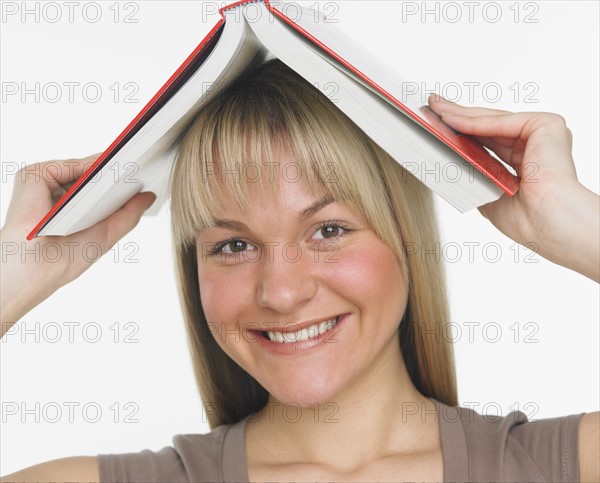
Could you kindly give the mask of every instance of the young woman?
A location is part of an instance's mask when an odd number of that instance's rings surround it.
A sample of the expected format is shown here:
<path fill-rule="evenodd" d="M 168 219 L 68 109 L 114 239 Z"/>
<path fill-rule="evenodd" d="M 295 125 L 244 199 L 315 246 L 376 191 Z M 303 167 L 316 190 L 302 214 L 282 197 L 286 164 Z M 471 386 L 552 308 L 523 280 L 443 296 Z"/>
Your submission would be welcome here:
<path fill-rule="evenodd" d="M 196 375 L 212 431 L 205 435 L 178 435 L 173 446 L 154 452 L 71 458 L 44 463 L 5 477 L 7 481 L 595 481 L 599 480 L 598 412 L 530 422 L 519 411 L 502 418 L 486 418 L 458 406 L 452 349 L 448 340 L 429 337 L 431 327 L 449 321 L 442 264 L 405 249 L 408 243 L 438 240 L 431 193 L 376 145 L 318 91 L 278 61 L 253 66 L 234 85 L 208 103 L 187 132 L 172 175 L 172 223 L 181 295 Z M 541 256 L 599 282 L 600 278 L 598 238 L 599 214 L 598 196 L 578 183 L 571 154 L 571 134 L 560 115 L 541 113 L 518 113 L 461 106 L 431 97 L 430 107 L 456 130 L 473 135 L 519 172 L 531 162 L 539 165 L 537 183 L 523 183 L 515 198 L 504 197 L 479 209 L 500 230 L 518 243 L 536 242 Z M 82 258 L 73 263 L 32 265 L 9 262 L 2 268 L 2 331 L 58 289 L 90 267 Z M 2 242 L 21 239 L 73 179 L 65 179 L 57 169 L 51 183 L 17 183 L 2 233 Z M 42 238 L 32 243 L 99 242 L 106 250 L 135 226 L 154 195 L 142 192 L 101 223 L 68 238 Z M 32 287 L 26 281 L 35 279 L 44 282 Z M 576 243 L 577 252 L 563 249 Z M 284 176 L 292 168 L 296 176 Z"/>

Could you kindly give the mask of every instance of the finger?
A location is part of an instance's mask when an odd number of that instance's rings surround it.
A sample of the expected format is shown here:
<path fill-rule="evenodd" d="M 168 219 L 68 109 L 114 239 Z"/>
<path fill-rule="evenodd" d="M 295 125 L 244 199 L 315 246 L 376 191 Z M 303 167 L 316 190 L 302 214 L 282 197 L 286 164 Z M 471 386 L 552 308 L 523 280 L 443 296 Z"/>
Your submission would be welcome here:
<path fill-rule="evenodd" d="M 508 115 L 474 117 L 451 115 L 445 115 L 441 118 L 450 126 L 459 131 L 477 137 L 490 137 L 496 142 L 502 142 L 505 146 L 509 139 L 514 141 L 513 158 L 509 164 L 516 169 L 520 176 L 525 164 L 538 167 L 543 166 L 546 174 L 556 177 L 561 176 L 565 179 L 576 177 L 572 157 L 570 135 L 564 120 L 560 115 L 549 113 L 516 113 Z"/>
<path fill-rule="evenodd" d="M 66 189 L 74 184 L 93 164 L 97 160 L 101 153 L 99 153 L 80 159 L 72 159 L 40 163 L 42 168 L 46 170 L 47 174 L 46 181 L 53 187 L 59 187 Z"/>
<path fill-rule="evenodd" d="M 511 114 L 511 112 L 503 110 L 478 107 L 463 106 L 443 98 L 437 94 L 431 94 L 428 99 L 431 109 L 439 115 L 443 113 L 452 114 L 458 114 L 468 116 L 499 115 L 502 114 Z"/>
<path fill-rule="evenodd" d="M 488 203 L 481 206 L 477 208 L 480 214 L 492 222 L 499 219 L 499 213 L 503 213 L 502 208 L 511 202 L 509 196 L 504 192 L 501 197 L 497 200 Z"/>
<path fill-rule="evenodd" d="M 15 174 L 14 185 L 15 193 L 25 189 L 28 191 L 32 188 L 24 188 L 24 185 L 31 186 L 34 182 L 42 186 L 48 186 L 43 190 L 49 189 L 52 193 L 56 193 L 62 190 L 63 192 L 77 180 L 94 162 L 98 158 L 99 154 L 80 159 L 73 159 L 41 162 L 28 165 L 21 169 Z"/>
<path fill-rule="evenodd" d="M 554 114 L 546 113 L 531 113 L 523 112 L 506 115 L 490 115 L 474 117 L 451 114 L 442 114 L 443 121 L 460 132 L 477 136 L 494 137 L 501 137 L 514 139 L 521 138 L 527 139 L 533 131 L 544 127 L 557 133 L 562 129 L 567 137 L 566 126 L 562 117 Z"/>
<path fill-rule="evenodd" d="M 21 216 L 39 216 L 44 214 L 93 163 L 100 154 L 96 154 L 80 159 L 74 159 L 54 161 L 49 161 L 27 165 L 15 174 L 12 194 L 7 217 L 11 214 L 17 214 Z"/>
<path fill-rule="evenodd" d="M 515 153 L 513 147 L 515 143 L 513 139 L 497 138 L 474 136 L 472 137 L 481 144 L 492 151 L 503 161 L 516 169 L 522 160 L 522 153 L 517 155 Z"/>
<path fill-rule="evenodd" d="M 448 100 L 437 94 L 431 94 L 428 99 L 432 109 L 435 109 L 443 116 L 454 113 L 471 117 L 475 117 L 485 115 L 501 115 L 512 114 L 506 111 L 483 108 L 471 107 L 465 107 Z M 491 137 L 473 136 L 479 143 L 492 150 L 503 161 L 514 167 L 518 164 L 517 160 L 513 159 L 513 150 L 514 140 L 509 138 L 500 138 L 492 139 Z"/>

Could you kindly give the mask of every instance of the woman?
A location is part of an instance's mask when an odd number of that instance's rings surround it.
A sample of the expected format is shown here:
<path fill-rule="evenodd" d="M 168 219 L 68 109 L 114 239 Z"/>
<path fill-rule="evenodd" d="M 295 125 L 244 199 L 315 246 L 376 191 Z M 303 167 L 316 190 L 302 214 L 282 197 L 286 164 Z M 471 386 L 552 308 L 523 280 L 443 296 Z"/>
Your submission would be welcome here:
<path fill-rule="evenodd" d="M 452 351 L 448 341 L 427 337 L 431 326 L 449 322 L 441 264 L 405 250 L 406 243 L 437 240 L 431 193 L 401 168 L 348 120 L 332 103 L 277 60 L 252 68 L 222 95 L 215 96 L 191 126 L 181 146 L 172 179 L 172 215 L 181 294 L 197 378 L 212 430 L 209 435 L 179 436 L 160 452 L 73 458 L 46 463 L 8 476 L 7 480 L 166 481 L 204 480 L 453 481 L 461 480 L 598 481 L 598 413 L 571 416 L 527 424 L 521 412 L 491 422 L 470 411 L 458 410 Z M 430 106 L 454 129 L 473 135 L 519 171 L 530 162 L 539 164 L 538 183 L 523 183 L 518 194 L 483 206 L 479 211 L 505 234 L 520 243 L 536 241 L 540 255 L 599 282 L 598 244 L 598 196 L 578 183 L 571 155 L 571 135 L 561 117 L 551 114 L 519 113 L 464 107 L 431 97 Z M 62 285 L 76 278 L 89 266 L 83 262 L 44 267 L 8 264 L 2 278 L 18 281 L 2 288 L 3 330 Z M 58 175 L 54 184 L 16 186 L 1 241 L 18 240 L 70 180 Z M 139 194 L 112 216 L 87 230 L 54 243 L 95 240 L 107 249 L 133 227 L 152 200 L 151 194 Z M 18 282 L 42 274 L 44 282 L 36 292 L 25 292 Z M 581 247 L 575 255 L 561 249 L 569 242 Z"/>

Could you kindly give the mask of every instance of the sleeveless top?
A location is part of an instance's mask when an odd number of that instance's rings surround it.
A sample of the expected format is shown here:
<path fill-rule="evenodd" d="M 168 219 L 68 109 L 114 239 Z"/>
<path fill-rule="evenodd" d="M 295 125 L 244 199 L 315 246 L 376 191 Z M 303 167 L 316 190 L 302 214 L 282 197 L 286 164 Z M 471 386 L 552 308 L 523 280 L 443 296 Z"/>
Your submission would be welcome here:
<path fill-rule="evenodd" d="M 504 417 L 481 415 L 469 408 L 450 406 L 430 398 L 435 403 L 440 430 L 443 459 L 443 482 L 575 482 L 579 481 L 578 444 L 579 422 L 584 413 L 530 421 L 522 411 L 513 411 Z M 98 454 L 100 483 L 133 482 L 249 482 L 245 449 L 245 430 L 248 416 L 234 424 L 220 426 L 205 434 L 186 434 L 173 436 L 173 445 L 154 452 L 147 449 L 138 453 L 116 454 Z"/>

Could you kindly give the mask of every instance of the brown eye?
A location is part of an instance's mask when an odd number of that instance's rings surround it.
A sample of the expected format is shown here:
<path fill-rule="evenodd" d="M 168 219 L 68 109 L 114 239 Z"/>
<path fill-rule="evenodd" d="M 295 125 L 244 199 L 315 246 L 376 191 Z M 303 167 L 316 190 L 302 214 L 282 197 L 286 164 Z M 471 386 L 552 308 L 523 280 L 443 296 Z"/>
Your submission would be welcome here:
<path fill-rule="evenodd" d="M 241 240 L 238 240 L 230 242 L 225 246 L 230 246 L 230 252 L 235 253 L 239 253 L 244 251 L 247 249 L 248 245 L 247 243 Z"/>
<path fill-rule="evenodd" d="M 335 225 L 328 225 L 330 226 L 325 226 L 320 229 L 321 233 L 321 235 L 325 238 L 335 237 L 339 235 L 340 229 L 341 228 Z"/>
<path fill-rule="evenodd" d="M 341 222 L 330 220 L 319 225 L 316 229 L 313 236 L 318 240 L 322 240 L 337 239 L 342 237 L 354 231 L 354 229 L 347 226 Z"/>
<path fill-rule="evenodd" d="M 341 226 L 335 225 L 324 225 L 317 230 L 317 237 L 321 239 L 334 238 L 343 235 L 345 230 Z"/>

